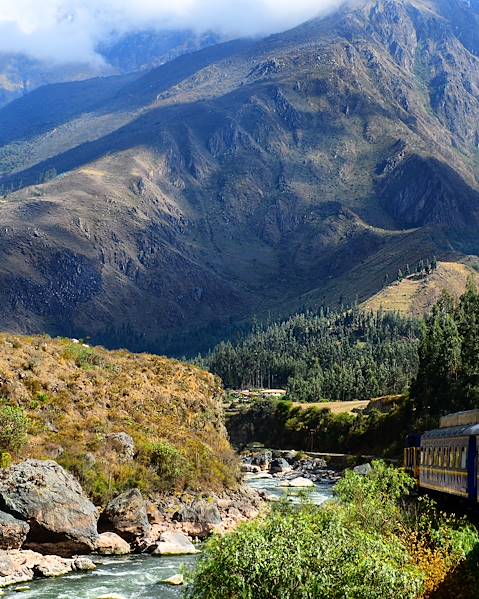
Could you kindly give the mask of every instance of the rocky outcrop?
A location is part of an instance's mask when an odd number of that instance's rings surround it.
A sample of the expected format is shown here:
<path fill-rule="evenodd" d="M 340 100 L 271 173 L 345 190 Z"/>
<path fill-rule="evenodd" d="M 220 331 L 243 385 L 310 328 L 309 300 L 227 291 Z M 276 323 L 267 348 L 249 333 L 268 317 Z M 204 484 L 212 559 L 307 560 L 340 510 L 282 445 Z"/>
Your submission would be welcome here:
<path fill-rule="evenodd" d="M 55 577 L 60 576 L 77 571 L 90 571 L 95 569 L 95 566 L 91 560 L 84 558 L 67 559 L 62 557 L 49 555 L 47 556 L 31 551 L 9 550 L 11 551 L 0 551 L 0 588 L 19 583 L 31 581 L 36 577 Z"/>
<path fill-rule="evenodd" d="M 125 540 L 115 533 L 110 532 L 106 532 L 99 535 L 95 547 L 95 552 L 101 555 L 126 555 L 131 553 L 131 547 Z"/>
<path fill-rule="evenodd" d="M 222 525 L 222 519 L 216 502 L 204 500 L 196 500 L 188 505 L 182 505 L 178 511 L 173 516 L 173 521 L 178 522 L 182 524 L 182 529 L 192 536 L 196 536 L 200 538 L 204 538 L 208 536 L 218 527 Z"/>
<path fill-rule="evenodd" d="M 29 460 L 0 472 L 0 504 L 4 510 L 19 519 L 28 522 L 30 527 L 24 547 L 46 554 L 50 553 L 67 556 L 80 553 L 90 552 L 94 547 L 98 536 L 97 529 L 97 510 L 84 494 L 77 480 L 54 461 Z"/>
<path fill-rule="evenodd" d="M 277 458 L 272 461 L 270 467 L 270 471 L 272 474 L 285 472 L 292 469 L 291 468 L 291 467 L 287 460 L 283 458 Z"/>
<path fill-rule="evenodd" d="M 135 444 L 133 438 L 125 432 L 120 432 L 118 433 L 114 433 L 107 435 L 105 439 L 107 451 L 114 453 L 120 462 L 128 462 L 134 459 L 135 451 Z"/>
<path fill-rule="evenodd" d="M 0 550 L 4 550 L 17 549 L 21 548 L 26 539 L 29 530 L 29 526 L 26 522 L 19 520 L 8 514 L 0 511 Z"/>
<path fill-rule="evenodd" d="M 129 543 L 139 543 L 142 539 L 147 538 L 150 532 L 150 525 L 147 513 L 147 505 L 141 493 L 138 489 L 133 489 L 118 496 L 109 503 L 100 517 L 99 527 L 101 531 L 113 531 Z"/>
<path fill-rule="evenodd" d="M 169 555 L 190 555 L 198 553 L 198 551 L 187 536 L 181 532 L 167 531 L 161 535 L 158 543 L 153 553 L 155 555 L 160 555 L 164 556 Z"/>

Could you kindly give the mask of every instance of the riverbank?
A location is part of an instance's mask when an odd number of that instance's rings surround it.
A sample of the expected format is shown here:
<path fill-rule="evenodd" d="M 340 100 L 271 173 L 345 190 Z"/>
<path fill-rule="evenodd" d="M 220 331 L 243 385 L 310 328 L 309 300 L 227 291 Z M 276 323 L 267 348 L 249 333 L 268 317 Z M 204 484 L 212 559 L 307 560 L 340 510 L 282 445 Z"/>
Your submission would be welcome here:
<path fill-rule="evenodd" d="M 102 596 L 117 596 L 123 599 L 178 599 L 181 595 L 181 588 L 162 585 L 161 581 L 179 573 L 185 568 L 193 568 L 200 554 L 181 556 L 155 556 L 144 554 L 119 556 L 103 556 L 93 555 L 89 556 L 96 566 L 95 572 L 88 574 L 69 573 L 60 578 L 54 579 L 39 578 L 30 583 L 4 588 L 5 598 L 17 596 L 16 588 L 27 588 L 20 594 L 25 599 L 97 599 Z M 247 495 L 250 496 L 249 487 L 252 487 L 252 496 L 278 499 L 286 494 L 295 502 L 296 490 L 282 487 L 280 479 L 271 477 L 249 480 Z M 333 484 L 318 484 L 309 495 L 311 501 L 321 504 L 332 497 Z M 219 506 L 220 515 L 224 513 L 224 506 Z"/>
<path fill-rule="evenodd" d="M 214 533 L 224 534 L 234 529 L 242 522 L 255 519 L 266 505 L 264 494 L 245 485 L 217 493 L 194 494 L 188 493 L 144 497 L 139 489 L 132 489 L 117 496 L 101 510 L 94 506 L 84 493 L 77 480 L 54 461 L 27 460 L 0 472 L 0 497 L 2 508 L 0 512 L 0 587 L 31 580 L 36 577 L 55 577 L 77 571 L 93 569 L 91 562 L 75 559 L 78 554 L 114 555 L 147 554 L 162 556 L 193 554 L 197 552 L 194 543 L 204 540 Z"/>

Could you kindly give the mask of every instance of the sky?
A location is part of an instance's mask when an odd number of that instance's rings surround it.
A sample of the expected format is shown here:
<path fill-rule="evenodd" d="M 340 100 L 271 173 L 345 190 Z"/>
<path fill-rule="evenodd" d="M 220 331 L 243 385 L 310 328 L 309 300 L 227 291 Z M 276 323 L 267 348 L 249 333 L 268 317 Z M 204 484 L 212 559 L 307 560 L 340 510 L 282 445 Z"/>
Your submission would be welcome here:
<path fill-rule="evenodd" d="M 121 34 L 146 29 L 192 29 L 198 32 L 212 31 L 229 36 L 255 36 L 278 32 L 295 26 L 306 20 L 335 9 L 343 0 L 0 0 L 0 52 L 21 52 L 36 58 L 62 63 L 75 62 L 97 62 L 101 60 L 95 50 L 99 42 L 104 42 L 114 34 Z"/>

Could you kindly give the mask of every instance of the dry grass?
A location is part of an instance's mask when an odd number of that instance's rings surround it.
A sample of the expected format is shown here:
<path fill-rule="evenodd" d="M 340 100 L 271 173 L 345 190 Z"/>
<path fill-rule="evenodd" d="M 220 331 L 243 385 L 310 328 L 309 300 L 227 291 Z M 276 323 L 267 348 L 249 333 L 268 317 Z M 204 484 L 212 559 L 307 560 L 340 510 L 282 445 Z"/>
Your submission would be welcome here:
<path fill-rule="evenodd" d="M 367 408 L 369 404 L 369 399 L 364 401 L 356 401 L 334 402 L 303 403 L 293 403 L 293 407 L 299 407 L 306 409 L 313 407 L 330 410 L 332 414 L 336 415 L 341 414 L 350 414 L 355 413 L 356 410 L 362 410 Z"/>
<path fill-rule="evenodd" d="M 437 301 L 443 291 L 447 291 L 457 298 L 465 292 L 467 280 L 472 275 L 479 283 L 479 274 L 467 264 L 450 262 L 439 262 L 437 270 L 430 275 L 423 278 L 417 278 L 413 276 L 402 281 L 394 283 L 381 291 L 363 304 L 365 309 L 376 311 L 383 310 L 391 312 L 396 312 L 407 315 L 420 316 L 429 312 Z"/>
<path fill-rule="evenodd" d="M 193 467 L 188 479 L 182 483 L 205 488 L 218 488 L 233 483 L 235 476 L 234 458 L 224 429 L 222 407 L 223 391 L 219 379 L 192 366 L 158 356 L 93 348 L 67 340 L 53 340 L 48 337 L 20 337 L 0 334 L 0 394 L 8 403 L 24 408 L 32 423 L 28 446 L 15 458 L 34 457 L 41 458 L 56 457 L 74 470 L 81 469 L 85 455 L 93 454 L 99 474 L 108 478 L 114 456 L 108 454 L 104 440 L 108 433 L 125 431 L 132 436 L 139 452 L 138 463 L 140 468 L 142 450 L 161 441 L 166 441 L 179 449 Z M 119 478 L 135 478 L 135 472 L 127 472 L 119 465 Z M 144 474 L 148 479 L 147 464 L 143 463 Z"/>

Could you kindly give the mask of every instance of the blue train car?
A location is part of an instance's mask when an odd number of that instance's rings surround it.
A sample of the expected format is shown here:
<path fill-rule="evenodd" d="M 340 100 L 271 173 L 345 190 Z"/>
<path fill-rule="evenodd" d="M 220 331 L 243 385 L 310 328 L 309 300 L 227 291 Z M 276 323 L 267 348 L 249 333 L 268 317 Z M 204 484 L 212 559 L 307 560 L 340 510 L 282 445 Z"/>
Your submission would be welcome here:
<path fill-rule="evenodd" d="M 474 503 L 479 502 L 478 462 L 479 411 L 476 410 L 449 415 L 442 418 L 440 428 L 428 431 L 421 435 L 411 435 L 407 438 L 404 454 L 404 466 L 416 479 L 419 487 L 427 490 L 431 490 L 463 498 Z"/>

